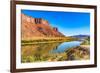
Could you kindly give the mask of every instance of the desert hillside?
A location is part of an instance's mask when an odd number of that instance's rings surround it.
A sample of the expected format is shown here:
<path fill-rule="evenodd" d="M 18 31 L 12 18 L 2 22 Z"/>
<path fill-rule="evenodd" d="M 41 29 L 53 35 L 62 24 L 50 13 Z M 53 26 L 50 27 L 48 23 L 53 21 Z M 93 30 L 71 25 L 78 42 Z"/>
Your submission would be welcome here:
<path fill-rule="evenodd" d="M 35 18 L 28 16 L 24 14 L 21 14 L 21 35 L 22 39 L 32 38 L 37 37 L 64 37 L 64 35 L 59 31 L 57 27 L 54 27 L 50 26 L 49 21 L 46 20 L 41 18 Z"/>

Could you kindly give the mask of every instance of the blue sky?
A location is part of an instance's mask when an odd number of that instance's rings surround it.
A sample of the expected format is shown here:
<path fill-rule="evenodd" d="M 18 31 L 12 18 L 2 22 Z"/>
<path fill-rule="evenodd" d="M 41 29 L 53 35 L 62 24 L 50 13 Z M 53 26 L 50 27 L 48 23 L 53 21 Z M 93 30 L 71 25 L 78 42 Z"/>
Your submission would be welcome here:
<path fill-rule="evenodd" d="M 21 12 L 29 16 L 36 18 L 42 18 L 49 21 L 50 25 L 53 27 L 57 27 L 60 32 L 67 36 L 77 35 L 81 35 L 79 34 L 84 35 L 89 35 L 90 33 L 90 13 L 84 13 L 80 12 L 82 13 L 78 12 L 63 12 L 49 11 L 43 11 L 39 10 L 41 11 L 35 10 L 21 10 Z"/>

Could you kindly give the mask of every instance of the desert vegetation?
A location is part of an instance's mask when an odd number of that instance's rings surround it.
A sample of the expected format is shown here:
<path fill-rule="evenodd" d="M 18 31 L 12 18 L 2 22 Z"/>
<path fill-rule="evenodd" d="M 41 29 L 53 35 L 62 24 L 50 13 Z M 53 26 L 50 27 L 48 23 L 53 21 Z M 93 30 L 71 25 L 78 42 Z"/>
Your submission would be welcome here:
<path fill-rule="evenodd" d="M 84 41 L 82 42 L 80 46 L 78 46 L 66 49 L 65 51 L 60 53 L 61 52 L 55 53 L 51 53 L 50 51 L 57 48 L 60 44 L 64 42 L 64 40 L 63 42 L 59 42 L 57 40 L 52 40 L 54 39 L 50 40 L 46 40 L 45 43 L 30 44 L 31 45 L 26 44 L 22 45 L 22 55 L 21 59 L 22 57 L 21 61 L 24 63 L 29 62 L 36 62 L 51 61 L 61 61 L 76 60 L 86 60 L 90 58 L 90 52 L 89 51 L 90 47 L 85 47 L 86 43 L 83 44 Z M 51 42 L 51 41 L 57 41 L 58 42 L 54 42 Z M 41 42 L 39 41 L 41 40 L 37 41 L 35 42 Z M 88 38 L 84 39 L 87 40 L 87 39 Z M 62 41 L 62 40 L 58 40 L 60 41 Z M 31 42 L 33 43 L 33 41 Z M 47 42 L 49 43 L 46 43 Z"/>
<path fill-rule="evenodd" d="M 80 44 L 83 45 L 90 45 L 90 37 L 89 37 L 85 38 L 85 40 Z"/>
<path fill-rule="evenodd" d="M 43 43 L 47 43 L 60 42 L 68 42 L 78 40 L 77 38 L 67 37 L 42 37 L 44 38 L 39 38 L 27 39 L 28 40 L 24 39 L 21 41 L 22 45 L 27 45 L 36 44 Z"/>
<path fill-rule="evenodd" d="M 24 54 L 22 54 L 22 61 L 23 63 L 30 62 L 37 62 L 50 61 L 62 61 L 75 60 L 85 60 L 89 59 L 90 55 L 88 54 L 90 54 L 89 49 L 86 49 L 82 47 L 78 46 L 79 47 L 69 48 L 71 49 L 64 51 L 66 52 L 61 53 L 51 54 L 42 54 L 44 53 L 40 54 L 28 55 L 27 56 Z"/>

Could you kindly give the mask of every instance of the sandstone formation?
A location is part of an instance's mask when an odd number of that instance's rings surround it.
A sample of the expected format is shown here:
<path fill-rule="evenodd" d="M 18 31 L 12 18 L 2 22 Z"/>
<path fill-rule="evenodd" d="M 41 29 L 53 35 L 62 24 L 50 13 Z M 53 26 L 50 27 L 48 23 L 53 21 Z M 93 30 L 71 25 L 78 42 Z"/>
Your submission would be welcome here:
<path fill-rule="evenodd" d="M 57 27 L 54 27 L 50 26 L 49 22 L 47 20 L 40 18 L 35 18 L 28 16 L 24 14 L 21 14 L 21 36 L 23 40 L 23 38 L 26 39 L 24 38 L 28 39 L 26 38 L 40 37 L 64 37 L 64 35 L 60 32 L 59 31 Z"/>

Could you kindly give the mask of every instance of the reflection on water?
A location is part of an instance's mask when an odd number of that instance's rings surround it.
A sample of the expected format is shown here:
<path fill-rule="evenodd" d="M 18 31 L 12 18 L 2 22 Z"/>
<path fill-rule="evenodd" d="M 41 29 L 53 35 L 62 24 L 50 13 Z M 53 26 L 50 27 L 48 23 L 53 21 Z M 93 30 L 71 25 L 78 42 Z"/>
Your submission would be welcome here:
<path fill-rule="evenodd" d="M 38 43 L 40 44 L 26 45 L 22 46 L 21 52 L 22 58 L 22 60 L 20 61 L 25 62 L 30 62 L 45 61 L 58 60 L 62 59 L 60 60 L 65 60 L 66 59 L 66 55 L 65 51 L 70 48 L 77 46 L 79 46 L 81 42 L 77 41 L 72 41 L 74 42 L 64 42 L 60 43 L 62 42 L 58 43 L 40 43 L 42 44 Z M 63 55 L 63 59 L 62 57 Z"/>
<path fill-rule="evenodd" d="M 60 44 L 55 48 L 52 50 L 50 51 L 53 53 L 60 53 L 64 52 L 68 49 L 76 46 L 79 46 L 81 42 L 77 41 L 72 41 L 74 42 L 64 42 Z"/>

